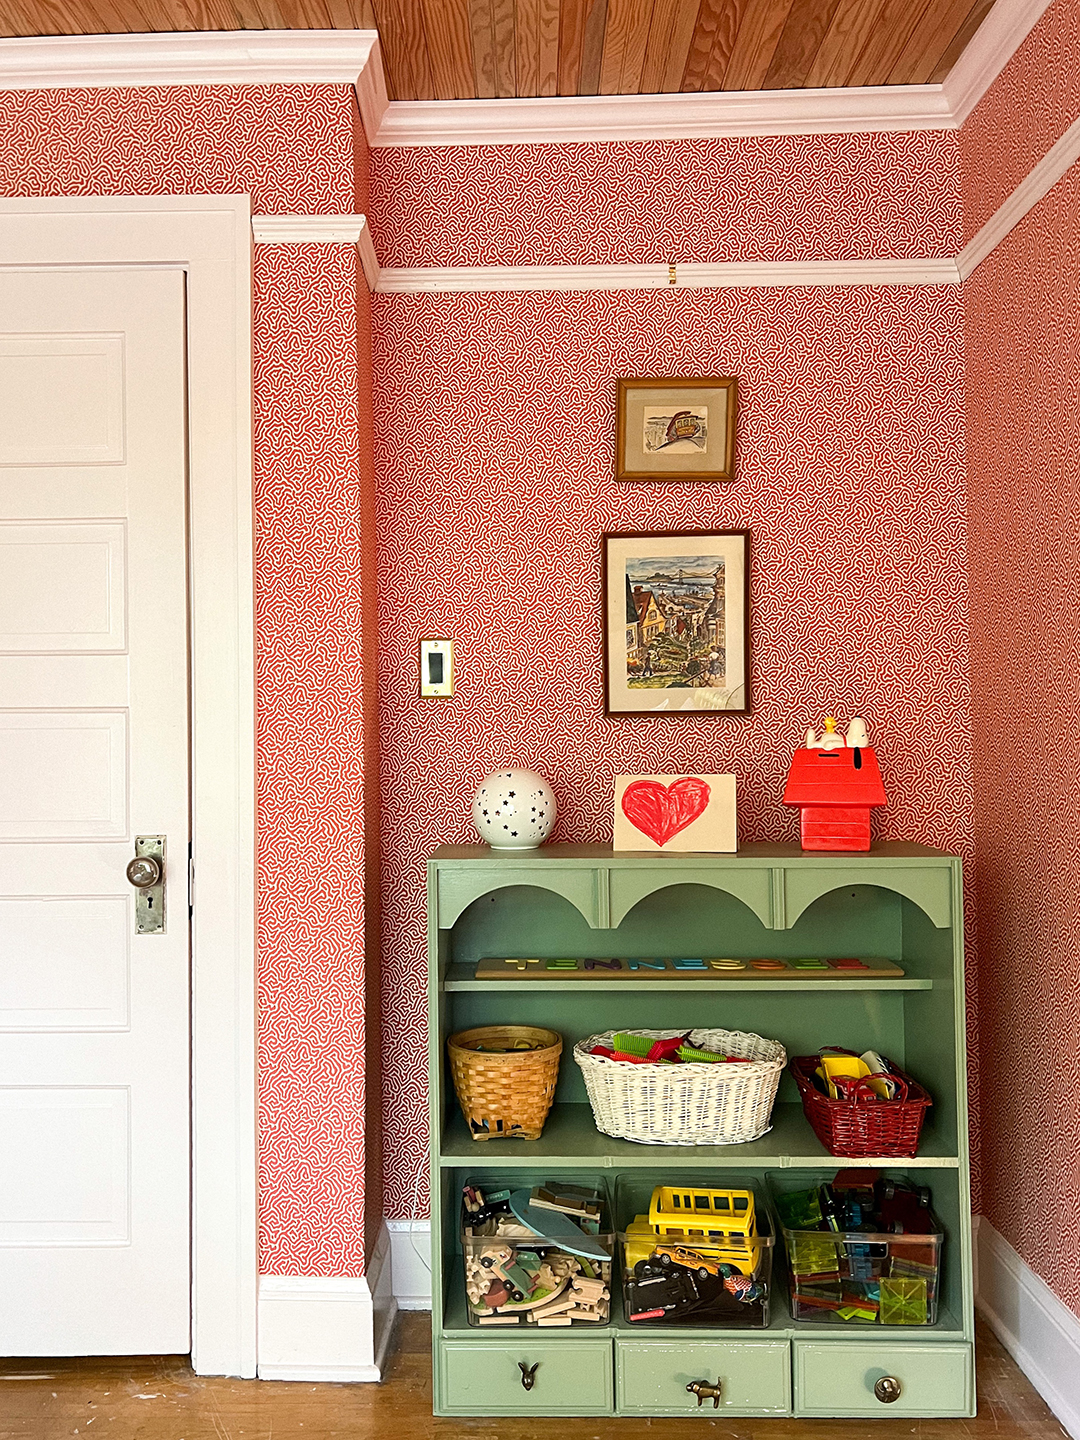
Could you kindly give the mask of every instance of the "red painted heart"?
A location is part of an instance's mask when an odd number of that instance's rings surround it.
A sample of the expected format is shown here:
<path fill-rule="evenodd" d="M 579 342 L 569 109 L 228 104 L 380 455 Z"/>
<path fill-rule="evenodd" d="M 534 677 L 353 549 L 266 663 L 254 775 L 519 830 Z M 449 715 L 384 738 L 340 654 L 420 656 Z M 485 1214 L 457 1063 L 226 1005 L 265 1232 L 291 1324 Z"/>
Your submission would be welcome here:
<path fill-rule="evenodd" d="M 702 778 L 683 777 L 667 786 L 652 780 L 636 780 L 626 787 L 621 802 L 623 812 L 632 825 L 661 846 L 687 827 L 704 812 L 710 802 L 711 788 Z"/>

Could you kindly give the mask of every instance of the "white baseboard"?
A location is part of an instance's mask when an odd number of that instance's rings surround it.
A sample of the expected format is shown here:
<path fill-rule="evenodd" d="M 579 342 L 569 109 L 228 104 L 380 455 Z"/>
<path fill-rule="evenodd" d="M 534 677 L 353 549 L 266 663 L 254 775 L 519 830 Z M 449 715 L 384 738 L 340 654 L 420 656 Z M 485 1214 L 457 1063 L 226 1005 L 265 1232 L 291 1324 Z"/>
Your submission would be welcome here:
<path fill-rule="evenodd" d="M 263 1274 L 259 1279 L 258 1318 L 258 1375 L 260 1379 L 336 1382 L 373 1382 L 381 1379 L 397 1308 L 392 1291 L 391 1241 L 384 1226 L 367 1277 L 314 1277 Z"/>
<path fill-rule="evenodd" d="M 984 1217 L 980 1217 L 977 1229 L 978 1280 L 977 1307 L 1064 1428 L 1076 1440 L 1080 1440 L 1080 1388 L 1076 1382 L 1080 1372 L 1080 1321 Z"/>
<path fill-rule="evenodd" d="M 385 1223 L 389 1234 L 392 1258 L 393 1294 L 399 1310 L 429 1310 L 431 1306 L 430 1225 L 427 1220 L 390 1220 Z"/>

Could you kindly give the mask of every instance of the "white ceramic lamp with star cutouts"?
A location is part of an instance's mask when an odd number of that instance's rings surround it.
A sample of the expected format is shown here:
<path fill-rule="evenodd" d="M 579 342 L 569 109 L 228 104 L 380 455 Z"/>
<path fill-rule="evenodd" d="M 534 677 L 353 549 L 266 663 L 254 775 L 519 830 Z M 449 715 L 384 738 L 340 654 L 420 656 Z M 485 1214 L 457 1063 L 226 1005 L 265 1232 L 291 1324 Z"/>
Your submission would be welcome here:
<path fill-rule="evenodd" d="M 549 784 L 538 773 L 528 770 L 505 770 L 488 775 L 482 782 L 473 801 L 472 812 L 473 820 L 482 840 L 497 850 L 528 850 L 541 846 L 553 830 L 556 818 L 555 796 Z"/>

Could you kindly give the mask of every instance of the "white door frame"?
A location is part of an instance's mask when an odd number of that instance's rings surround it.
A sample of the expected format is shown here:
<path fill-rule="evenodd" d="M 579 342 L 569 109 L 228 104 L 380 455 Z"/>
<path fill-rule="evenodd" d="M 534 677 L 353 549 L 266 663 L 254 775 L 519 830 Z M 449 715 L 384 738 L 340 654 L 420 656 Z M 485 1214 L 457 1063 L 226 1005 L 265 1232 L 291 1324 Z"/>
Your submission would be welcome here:
<path fill-rule="evenodd" d="M 251 236 L 249 196 L 0 199 L 0 265 L 35 267 L 141 266 L 182 268 L 187 274 L 192 722 L 192 811 L 197 898 L 192 926 L 192 1359 L 200 1374 L 256 1375 L 255 741 L 251 415 Z"/>

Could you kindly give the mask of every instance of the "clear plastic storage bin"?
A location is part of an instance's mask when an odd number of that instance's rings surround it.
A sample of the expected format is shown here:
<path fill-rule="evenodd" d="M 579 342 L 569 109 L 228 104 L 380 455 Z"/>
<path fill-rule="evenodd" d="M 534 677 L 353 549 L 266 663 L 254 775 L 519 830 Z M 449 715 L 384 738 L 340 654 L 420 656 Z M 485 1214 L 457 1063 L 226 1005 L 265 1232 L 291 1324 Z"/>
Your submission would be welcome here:
<path fill-rule="evenodd" d="M 634 1176 L 619 1176 L 616 1188 L 616 1212 L 619 1220 L 624 1314 L 630 1324 L 730 1328 L 765 1328 L 768 1324 L 774 1238 L 769 1213 L 755 1181 L 723 1172 L 682 1176 L 668 1172 L 644 1172 Z"/>
<path fill-rule="evenodd" d="M 609 1323 L 615 1244 L 606 1185 L 602 1177 L 575 1175 L 531 1182 L 521 1176 L 470 1178 L 463 1185 L 461 1205 L 461 1238 L 468 1324 L 488 1328 L 531 1325 L 539 1329 L 583 1328 L 596 1329 Z M 509 1206 L 510 1195 L 529 1195 L 535 1208 L 529 1217 L 544 1222 L 551 1233 L 540 1235 L 518 1221 Z"/>
<path fill-rule="evenodd" d="M 931 1325 L 936 1324 L 943 1236 L 942 1227 L 930 1208 L 930 1190 L 900 1179 L 874 1178 L 874 1172 L 863 1172 L 864 1184 L 858 1184 L 860 1172 L 848 1171 L 852 1179 L 839 1186 L 790 1177 L 768 1180 L 769 1188 L 786 1254 L 791 1312 L 795 1321 L 857 1325 Z"/>

